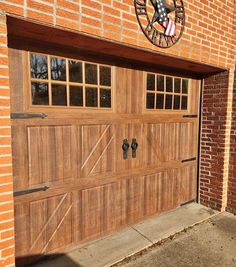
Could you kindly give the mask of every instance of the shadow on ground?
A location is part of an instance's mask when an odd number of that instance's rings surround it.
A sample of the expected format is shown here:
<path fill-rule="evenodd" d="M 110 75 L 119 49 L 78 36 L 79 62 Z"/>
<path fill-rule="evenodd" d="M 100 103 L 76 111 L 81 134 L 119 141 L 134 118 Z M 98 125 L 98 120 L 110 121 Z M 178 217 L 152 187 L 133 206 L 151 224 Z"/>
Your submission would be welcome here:
<path fill-rule="evenodd" d="M 63 267 L 84 267 L 78 263 L 77 263 L 70 258 L 67 254 L 52 254 L 49 256 L 43 256 L 39 254 L 37 255 L 35 255 L 23 257 L 18 258 L 16 262 L 16 267 Z"/>

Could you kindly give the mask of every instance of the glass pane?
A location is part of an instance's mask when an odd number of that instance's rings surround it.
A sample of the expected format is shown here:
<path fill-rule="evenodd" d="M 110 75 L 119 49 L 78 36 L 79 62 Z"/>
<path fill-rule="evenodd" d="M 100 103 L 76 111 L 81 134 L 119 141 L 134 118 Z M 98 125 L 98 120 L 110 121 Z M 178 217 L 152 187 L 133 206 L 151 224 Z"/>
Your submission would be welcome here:
<path fill-rule="evenodd" d="M 147 74 L 147 90 L 153 90 L 154 92 L 155 88 L 155 75 L 151 74 Z"/>
<path fill-rule="evenodd" d="M 65 106 L 67 105 L 66 87 L 65 85 L 53 84 L 52 85 L 52 105 Z"/>
<path fill-rule="evenodd" d="M 157 91 L 164 91 L 164 76 L 162 76 L 158 75 L 157 78 Z"/>
<path fill-rule="evenodd" d="M 166 95 L 165 109 L 172 109 L 172 97 L 173 99 L 172 95 Z"/>
<path fill-rule="evenodd" d="M 51 79 L 54 80 L 66 81 L 66 60 L 64 59 L 52 57 L 51 60 Z"/>
<path fill-rule="evenodd" d="M 71 60 L 70 59 L 68 63 L 69 65 L 69 81 L 71 82 L 75 82 L 82 83 L 82 63 L 80 62 L 75 61 Z"/>
<path fill-rule="evenodd" d="M 156 104 L 156 108 L 159 109 L 163 109 L 164 99 L 164 94 L 157 94 Z"/>
<path fill-rule="evenodd" d="M 32 78 L 43 79 L 48 79 L 48 71 L 47 56 L 36 54 L 30 54 L 31 73 L 31 75 Z"/>
<path fill-rule="evenodd" d="M 166 91 L 169 92 L 173 92 L 173 78 L 171 77 L 166 77 Z"/>
<path fill-rule="evenodd" d="M 154 109 L 154 104 L 155 100 L 154 102 L 155 94 L 149 93 L 147 93 L 146 106 L 147 109 Z"/>
<path fill-rule="evenodd" d="M 181 109 L 183 110 L 187 110 L 187 103 L 188 101 L 187 96 L 182 96 L 182 100 Z"/>
<path fill-rule="evenodd" d="M 175 110 L 179 110 L 180 108 L 180 96 L 176 96 L 175 94 L 174 99 L 174 108 Z"/>
<path fill-rule="evenodd" d="M 32 104 L 35 105 L 49 105 L 48 85 L 47 83 L 37 83 L 33 82 L 31 83 L 32 93 Z"/>
<path fill-rule="evenodd" d="M 175 78 L 174 81 L 174 92 L 179 93 L 181 92 L 181 79 L 179 78 Z"/>
<path fill-rule="evenodd" d="M 101 89 L 100 92 L 100 107 L 110 108 L 111 106 L 111 90 Z"/>
<path fill-rule="evenodd" d="M 96 84 L 98 83 L 97 78 L 97 65 L 91 64 L 86 63 L 85 66 L 85 82 L 88 84 Z"/>
<path fill-rule="evenodd" d="M 111 69 L 110 67 L 100 66 L 100 85 L 111 86 Z"/>
<path fill-rule="evenodd" d="M 81 86 L 70 86 L 70 106 L 83 106 L 83 87 Z"/>
<path fill-rule="evenodd" d="M 97 88 L 95 88 L 87 87 L 86 90 L 86 106 L 89 107 L 97 107 L 98 105 L 98 97 Z"/>
<path fill-rule="evenodd" d="M 187 94 L 188 92 L 188 80 L 184 79 L 182 81 L 182 93 Z"/>

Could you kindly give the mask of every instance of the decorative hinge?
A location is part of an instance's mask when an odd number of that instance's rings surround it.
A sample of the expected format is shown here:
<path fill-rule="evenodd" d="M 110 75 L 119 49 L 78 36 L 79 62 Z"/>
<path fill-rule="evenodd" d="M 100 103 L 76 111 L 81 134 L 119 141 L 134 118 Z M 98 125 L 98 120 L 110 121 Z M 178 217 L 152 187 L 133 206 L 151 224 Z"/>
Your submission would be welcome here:
<path fill-rule="evenodd" d="M 183 115 L 183 118 L 197 118 L 199 116 L 196 114 L 193 114 L 189 115 Z"/>
<path fill-rule="evenodd" d="M 14 197 L 24 195 L 33 193 L 42 191 L 46 191 L 50 188 L 47 186 L 42 187 L 36 188 L 23 190 L 21 191 L 17 191 L 13 193 L 14 195 Z"/>
<path fill-rule="evenodd" d="M 22 119 L 37 118 L 41 118 L 43 119 L 47 117 L 47 115 L 43 113 L 11 113 L 11 119 Z"/>
<path fill-rule="evenodd" d="M 187 162 L 194 161 L 198 158 L 194 157 L 193 158 L 185 159 L 180 162 L 184 163 Z"/>

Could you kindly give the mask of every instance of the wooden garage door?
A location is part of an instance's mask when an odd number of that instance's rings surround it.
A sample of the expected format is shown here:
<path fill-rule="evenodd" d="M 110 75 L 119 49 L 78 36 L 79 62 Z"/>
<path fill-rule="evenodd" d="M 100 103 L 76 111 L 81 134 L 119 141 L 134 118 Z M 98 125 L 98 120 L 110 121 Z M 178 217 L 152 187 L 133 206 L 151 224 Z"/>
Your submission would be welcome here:
<path fill-rule="evenodd" d="M 10 59 L 13 153 L 15 204 L 16 253 L 19 265 L 31 262 L 44 255 L 64 252 L 83 243 L 106 235 L 151 216 L 177 207 L 186 202 L 196 198 L 197 176 L 198 103 L 199 95 L 199 81 L 118 67 L 16 50 L 10 50 Z M 127 159 L 122 147 L 124 143 L 128 143 Z M 138 143 L 137 150 L 131 148 Z"/>

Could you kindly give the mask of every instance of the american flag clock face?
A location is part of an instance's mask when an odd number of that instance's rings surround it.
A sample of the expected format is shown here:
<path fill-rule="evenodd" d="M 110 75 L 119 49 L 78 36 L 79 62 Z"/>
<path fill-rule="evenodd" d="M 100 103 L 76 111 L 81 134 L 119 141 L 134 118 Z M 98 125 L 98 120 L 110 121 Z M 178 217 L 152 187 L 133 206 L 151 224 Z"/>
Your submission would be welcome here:
<path fill-rule="evenodd" d="M 162 48 L 168 48 L 172 46 L 179 41 L 184 31 L 185 17 L 184 5 L 182 0 L 134 0 L 135 9 L 137 18 L 141 28 L 143 32 L 150 42 L 155 45 Z"/>

